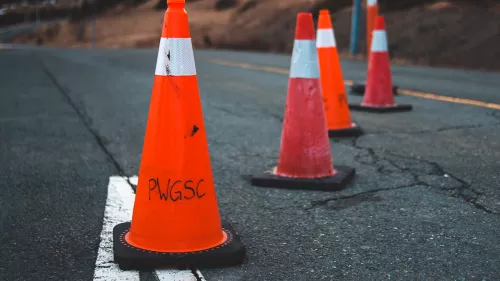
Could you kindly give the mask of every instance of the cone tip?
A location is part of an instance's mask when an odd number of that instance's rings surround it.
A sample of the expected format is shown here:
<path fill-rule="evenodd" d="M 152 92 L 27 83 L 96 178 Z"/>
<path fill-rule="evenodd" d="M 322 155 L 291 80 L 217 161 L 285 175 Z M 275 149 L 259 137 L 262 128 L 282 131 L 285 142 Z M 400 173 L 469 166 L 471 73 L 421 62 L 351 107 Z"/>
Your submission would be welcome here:
<path fill-rule="evenodd" d="M 185 0 L 167 0 L 167 3 L 172 3 L 170 4 L 175 3 L 181 3 L 181 4 L 185 3 Z"/>
<path fill-rule="evenodd" d="M 315 39 L 314 30 L 313 18 L 311 13 L 301 12 L 302 13 L 298 13 L 297 17 L 296 28 L 295 39 L 300 40 L 313 40 Z"/>
<path fill-rule="evenodd" d="M 331 22 L 329 10 L 325 9 L 321 9 L 320 12 L 318 22 L 318 29 L 332 29 L 333 27 Z"/>
<path fill-rule="evenodd" d="M 376 30 L 385 30 L 385 20 L 384 16 L 380 15 L 378 15 L 376 20 L 375 27 Z"/>
<path fill-rule="evenodd" d="M 305 21 L 303 22 L 310 20 L 308 19 L 312 20 L 312 14 L 307 12 L 299 12 L 297 16 L 297 21 Z"/>

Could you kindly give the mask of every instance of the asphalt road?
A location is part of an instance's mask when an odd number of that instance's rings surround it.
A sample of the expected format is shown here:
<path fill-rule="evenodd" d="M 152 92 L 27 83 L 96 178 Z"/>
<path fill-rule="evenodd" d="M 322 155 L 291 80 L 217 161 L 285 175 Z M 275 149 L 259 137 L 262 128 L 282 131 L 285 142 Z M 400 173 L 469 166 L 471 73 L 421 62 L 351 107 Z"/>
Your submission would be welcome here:
<path fill-rule="evenodd" d="M 238 67 L 236 62 L 284 68 L 289 68 L 289 56 L 215 51 L 198 51 L 196 64 L 213 169 L 221 215 L 233 223 L 248 251 L 247 258 L 242 266 L 219 269 L 200 269 L 207 280 L 500 280 L 500 176 L 500 111 L 480 107 L 400 95 L 396 101 L 414 105 L 412 112 L 380 115 L 352 111 L 353 119 L 367 132 L 362 137 L 331 141 L 334 164 L 354 166 L 358 172 L 352 184 L 340 192 L 299 191 L 254 187 L 249 184 L 249 176 L 270 169 L 277 161 L 288 75 Z M 139 167 L 157 50 L 71 50 L 14 48 L 0 51 L 0 154 L 4 163 L 0 166 L 0 280 L 92 280 L 103 216 L 108 180 L 111 175 L 136 175 Z M 428 68 L 393 67 L 394 80 L 400 87 L 500 104 L 500 74 Z M 366 66 L 358 62 L 343 62 L 344 79 L 363 80 Z M 209 59 L 222 59 L 235 62 L 233 67 L 214 63 Z M 361 97 L 349 96 L 350 102 L 360 101 Z"/>

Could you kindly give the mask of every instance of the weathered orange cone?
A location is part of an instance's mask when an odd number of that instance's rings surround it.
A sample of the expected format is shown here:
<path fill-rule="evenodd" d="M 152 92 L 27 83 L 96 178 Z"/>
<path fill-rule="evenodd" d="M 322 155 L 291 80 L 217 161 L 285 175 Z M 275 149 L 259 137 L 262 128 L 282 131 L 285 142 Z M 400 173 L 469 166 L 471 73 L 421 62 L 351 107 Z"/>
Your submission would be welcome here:
<path fill-rule="evenodd" d="M 280 153 L 277 167 L 270 172 L 251 178 L 252 185 L 258 186 L 303 189 L 337 190 L 343 188 L 353 177 L 356 171 L 352 168 L 341 166 L 333 167 L 332 159 L 323 104 L 321 97 L 321 90 L 315 44 L 314 25 L 311 13 L 298 13 L 296 31 L 290 70 L 290 75 L 282 133 Z"/>
<path fill-rule="evenodd" d="M 366 24 L 367 48 L 366 50 L 367 56 L 368 59 L 369 57 L 371 47 L 373 32 L 376 20 L 379 13 L 379 8 L 377 0 L 367 0 L 366 17 Z M 354 82 L 350 89 L 350 93 L 358 95 L 364 95 L 366 87 L 364 83 Z M 392 89 L 394 95 L 398 95 L 398 87 L 394 85 Z"/>
<path fill-rule="evenodd" d="M 113 232 L 113 240 L 114 259 L 122 269 L 135 269 L 146 270 L 168 266 L 184 267 L 188 266 L 207 267 L 237 264 L 243 261 L 246 250 L 229 224 L 220 220 L 200 99 L 196 72 L 187 14 L 184 9 L 184 0 L 168 0 L 168 8 L 165 14 L 156 67 L 135 201 L 131 223 L 127 222 L 116 225 Z"/>
<path fill-rule="evenodd" d="M 406 111 L 413 109 L 411 105 L 399 105 L 394 102 L 394 96 L 392 92 L 392 82 L 386 34 L 385 28 L 384 17 L 382 16 L 378 16 L 374 32 L 370 55 L 366 93 L 361 105 L 356 105 L 350 104 L 349 107 L 353 110 L 360 110 L 376 112 L 383 112 Z"/>
<path fill-rule="evenodd" d="M 328 10 L 324 9 L 320 10 L 316 42 L 316 49 L 317 47 L 322 92 L 329 137 L 356 136 L 360 136 L 363 132 L 360 127 L 351 120 L 351 115 L 348 107 L 348 103 L 345 88 L 340 62 L 336 46 L 334 31 Z"/>

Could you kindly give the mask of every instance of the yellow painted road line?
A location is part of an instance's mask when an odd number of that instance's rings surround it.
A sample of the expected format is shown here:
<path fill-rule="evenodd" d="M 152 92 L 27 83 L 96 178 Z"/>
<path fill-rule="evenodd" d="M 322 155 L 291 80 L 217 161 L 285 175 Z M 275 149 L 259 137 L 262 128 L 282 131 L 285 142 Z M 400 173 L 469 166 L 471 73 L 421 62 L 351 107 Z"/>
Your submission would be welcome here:
<path fill-rule="evenodd" d="M 420 92 L 406 89 L 398 89 L 399 94 L 422 98 L 430 99 L 461 104 L 469 105 L 500 110 L 500 104 L 490 103 L 474 100 L 444 96 L 431 93 Z M 281 74 L 289 75 L 289 70 L 284 68 L 250 64 L 241 62 L 236 62 L 227 60 L 217 59 L 202 58 L 199 60 L 203 61 L 215 63 L 221 65 L 241 68 L 255 70 Z M 351 80 L 345 80 L 344 82 L 346 86 L 352 86 L 354 82 Z"/>
<path fill-rule="evenodd" d="M 397 90 L 400 94 L 429 99 L 450 102 L 455 103 L 475 106 L 488 108 L 500 110 L 500 104 L 490 103 L 474 100 L 444 96 L 431 93 L 419 92 L 410 90 L 402 89 Z"/>

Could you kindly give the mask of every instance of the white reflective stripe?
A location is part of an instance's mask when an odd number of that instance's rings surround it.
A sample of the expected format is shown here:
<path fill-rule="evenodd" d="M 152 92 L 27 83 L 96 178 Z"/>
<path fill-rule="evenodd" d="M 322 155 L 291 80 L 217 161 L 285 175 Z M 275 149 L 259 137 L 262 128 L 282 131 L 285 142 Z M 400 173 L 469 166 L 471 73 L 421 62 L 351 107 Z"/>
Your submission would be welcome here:
<path fill-rule="evenodd" d="M 316 46 L 317 48 L 328 47 L 336 47 L 336 43 L 335 39 L 334 30 L 330 28 L 331 29 L 318 29 L 317 33 Z"/>
<path fill-rule="evenodd" d="M 380 30 L 376 30 L 373 32 L 373 36 L 371 50 L 373 52 L 386 52 L 388 51 L 387 40 L 386 31 Z"/>
<path fill-rule="evenodd" d="M 192 38 L 161 38 L 160 43 L 155 71 L 155 75 L 168 76 L 189 76 L 196 75 L 196 70 L 191 39 Z"/>
<path fill-rule="evenodd" d="M 367 0 L 367 4 L 368 6 L 372 6 L 377 4 L 377 0 Z"/>
<path fill-rule="evenodd" d="M 317 56 L 317 51 L 315 45 L 315 40 L 295 40 L 294 43 L 292 56 L 291 61 L 290 74 L 290 78 L 319 78 L 319 70 Z"/>

